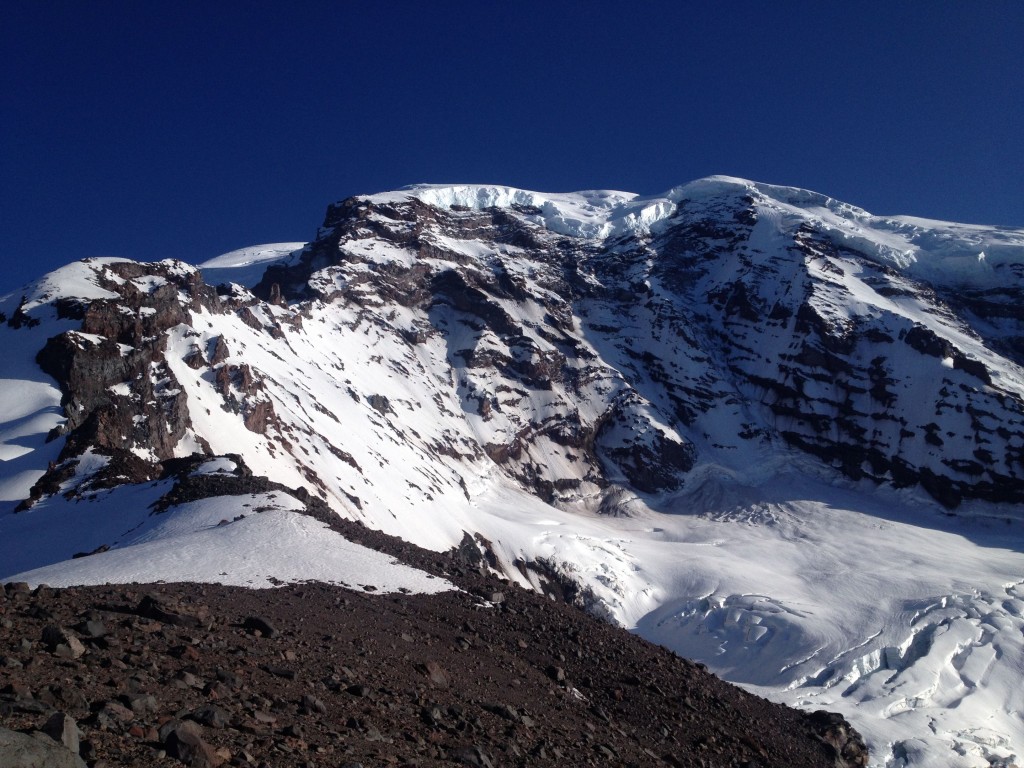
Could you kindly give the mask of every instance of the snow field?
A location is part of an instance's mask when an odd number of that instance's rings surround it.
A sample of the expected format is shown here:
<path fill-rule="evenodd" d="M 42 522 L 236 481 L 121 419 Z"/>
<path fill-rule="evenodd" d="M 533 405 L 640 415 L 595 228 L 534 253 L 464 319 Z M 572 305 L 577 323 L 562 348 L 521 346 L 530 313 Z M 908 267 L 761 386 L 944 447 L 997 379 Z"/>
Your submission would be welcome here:
<path fill-rule="evenodd" d="M 9 544 L 3 548 L 4 581 L 27 581 L 33 585 L 44 583 L 54 587 L 104 583 L 201 582 L 265 588 L 284 582 L 315 580 L 356 589 L 368 587 L 381 594 L 400 591 L 430 594 L 455 588 L 448 582 L 402 564 L 385 555 L 353 543 L 301 512 L 302 504 L 287 494 L 273 493 L 211 498 L 185 504 L 158 515 L 150 514 L 145 502 L 167 490 L 166 483 L 139 489 L 122 489 L 100 494 L 96 502 L 68 502 L 61 499 L 41 503 L 38 508 L 3 522 Z M 108 551 L 11 573 L 6 568 L 52 561 L 52 553 L 62 545 L 67 549 L 114 544 Z M 46 551 L 12 552 L 13 536 L 19 541 L 45 543 Z M 47 533 L 29 531 L 35 525 L 47 526 Z"/>

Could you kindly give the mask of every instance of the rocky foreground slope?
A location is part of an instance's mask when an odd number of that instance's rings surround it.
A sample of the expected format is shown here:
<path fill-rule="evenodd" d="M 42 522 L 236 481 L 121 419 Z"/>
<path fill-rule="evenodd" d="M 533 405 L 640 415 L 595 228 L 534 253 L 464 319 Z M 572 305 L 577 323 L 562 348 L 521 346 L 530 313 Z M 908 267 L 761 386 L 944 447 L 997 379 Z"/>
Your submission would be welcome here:
<path fill-rule="evenodd" d="M 710 675 L 705 669 L 567 606 L 481 576 L 460 558 L 406 550 L 405 554 L 461 583 L 469 592 L 380 596 L 314 583 L 287 586 L 270 591 L 212 585 L 172 584 L 54 589 L 9 583 L 0 593 L 0 668 L 0 764 L 68 767 L 73 749 L 91 766 L 187 765 L 194 766 L 618 766 L 751 766 L 787 768 L 866 765 L 865 744 L 840 716 L 820 712 L 806 714 L 754 697 Z M 46 744 L 50 762 L 15 762 L 18 734 L 38 729 L 51 736 L 28 741 L 25 754 L 38 754 Z"/>

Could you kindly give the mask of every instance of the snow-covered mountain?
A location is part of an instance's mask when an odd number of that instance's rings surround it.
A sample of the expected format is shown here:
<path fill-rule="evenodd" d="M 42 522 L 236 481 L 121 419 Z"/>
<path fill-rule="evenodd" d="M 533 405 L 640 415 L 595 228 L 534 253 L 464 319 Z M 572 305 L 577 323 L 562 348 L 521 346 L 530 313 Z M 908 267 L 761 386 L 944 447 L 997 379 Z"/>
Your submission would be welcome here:
<path fill-rule="evenodd" d="M 585 607 L 706 664 L 726 678 L 797 706 L 841 710 L 867 736 L 877 765 L 1009 765 L 1024 749 L 1024 231 L 882 216 L 803 190 L 712 176 L 650 198 L 610 190 L 547 195 L 499 186 L 421 186 L 332 204 L 316 240 L 238 250 L 200 266 L 96 258 L 69 265 L 0 300 L 0 575 L 64 584 L 144 576 L 149 563 L 172 561 L 181 536 L 202 534 L 214 518 L 173 496 L 192 474 L 253 475 L 344 515 L 437 551 L 475 541 L 492 569 L 538 590 L 556 582 Z M 231 538 L 228 524 L 209 547 L 254 548 L 258 533 Z M 153 503 L 184 521 L 179 525 L 153 523 Z M 298 578 L 270 572 L 296 555 L 246 577 Z M 262 540 L 290 538 L 268 522 Z M 138 547 L 164 541 L 159 558 Z M 324 559 L 321 535 L 308 558 Z"/>

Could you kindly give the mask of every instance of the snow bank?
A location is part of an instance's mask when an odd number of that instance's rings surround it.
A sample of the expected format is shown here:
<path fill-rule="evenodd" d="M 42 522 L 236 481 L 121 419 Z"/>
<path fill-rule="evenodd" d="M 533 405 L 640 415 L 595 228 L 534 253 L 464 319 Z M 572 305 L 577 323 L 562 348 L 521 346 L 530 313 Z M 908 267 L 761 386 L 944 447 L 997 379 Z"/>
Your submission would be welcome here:
<path fill-rule="evenodd" d="M 205 281 L 213 285 L 235 283 L 247 287 L 252 287 L 260 281 L 267 267 L 275 263 L 285 263 L 296 257 L 306 244 L 298 242 L 280 243 L 256 245 L 235 250 L 210 259 L 199 265 Z"/>
<path fill-rule="evenodd" d="M 381 593 L 397 592 L 434 593 L 454 589 L 450 583 L 400 563 L 385 555 L 349 541 L 317 520 L 295 511 L 302 505 L 290 496 L 279 494 L 258 494 L 207 499 L 182 505 L 160 515 L 144 516 L 111 550 L 4 576 L 0 581 L 26 581 L 33 584 L 45 583 L 55 587 L 111 583 L 191 581 L 266 588 L 276 583 L 314 580 L 359 589 L 366 587 Z M 78 522 L 65 515 L 63 537 L 75 541 L 74 524 L 87 528 L 95 519 L 83 509 L 78 510 Z M 23 514 L 26 518 L 35 515 L 52 526 L 54 517 L 41 510 Z"/>

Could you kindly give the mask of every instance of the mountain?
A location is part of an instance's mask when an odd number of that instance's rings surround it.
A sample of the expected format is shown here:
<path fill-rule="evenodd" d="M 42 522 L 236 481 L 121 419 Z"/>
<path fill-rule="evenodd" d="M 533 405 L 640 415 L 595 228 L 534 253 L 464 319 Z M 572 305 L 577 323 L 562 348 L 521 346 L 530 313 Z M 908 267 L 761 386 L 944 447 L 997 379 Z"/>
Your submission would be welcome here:
<path fill-rule="evenodd" d="M 311 544 L 310 555 L 269 523 L 248 540 L 208 531 L 214 517 L 230 522 L 245 510 L 185 513 L 206 494 L 268 505 L 253 494 L 302 488 L 300 500 L 435 551 L 472 550 L 492 572 L 535 590 L 561 594 L 583 608 L 704 663 L 727 679 L 797 707 L 841 710 L 867 738 L 876 765 L 1009 765 L 1024 748 L 1024 538 L 1021 534 L 1024 469 L 1024 231 L 874 215 L 814 192 L 713 176 L 650 198 L 614 191 L 545 194 L 497 186 L 421 186 L 332 204 L 314 242 L 246 248 L 199 266 L 95 258 L 70 265 L 0 300 L 2 349 L 0 572 L 13 578 L 58 585 L 123 580 L 179 580 L 186 535 L 227 556 L 281 537 L 283 556 L 198 574 L 196 580 L 296 579 L 295 561 L 323 562 L 329 543 Z M 319 570 L 316 578 L 351 583 L 351 573 Z"/>

